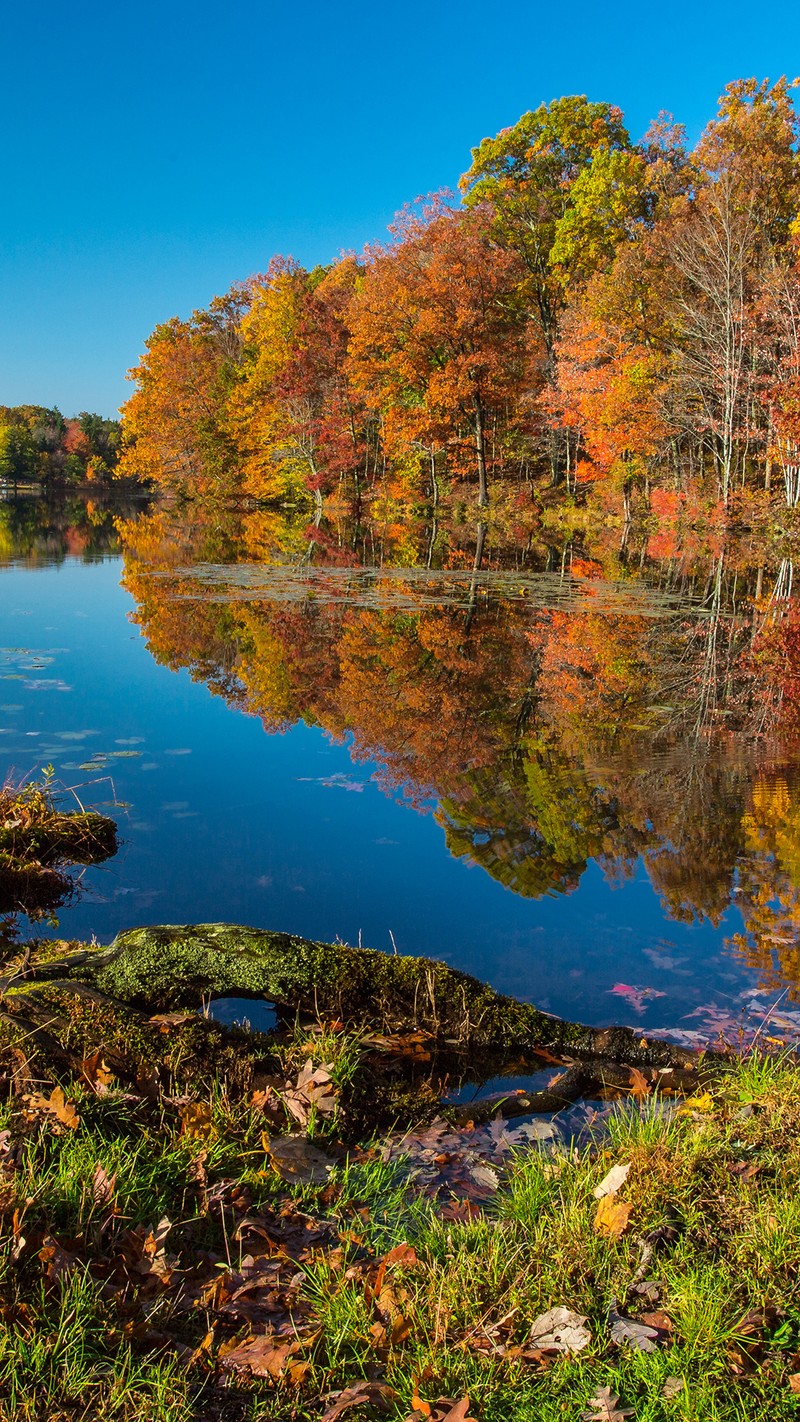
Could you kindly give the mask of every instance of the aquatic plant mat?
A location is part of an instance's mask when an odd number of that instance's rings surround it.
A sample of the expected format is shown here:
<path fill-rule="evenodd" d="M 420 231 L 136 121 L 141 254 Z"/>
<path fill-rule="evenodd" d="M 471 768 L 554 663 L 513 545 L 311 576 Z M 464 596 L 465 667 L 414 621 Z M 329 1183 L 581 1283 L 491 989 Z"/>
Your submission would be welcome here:
<path fill-rule="evenodd" d="M 0 1029 L 0 1312 L 0 1420 L 93 1418 L 297 1422 L 341 1417 L 494 1422 L 590 1418 L 642 1422 L 796 1418 L 800 1385 L 800 1069 L 792 1058 L 703 1058 L 628 1034 L 593 1034 L 544 1016 L 441 966 L 216 925 L 131 931 L 105 951 L 49 942 L 31 945 L 5 961 Z M 224 1026 L 198 1011 L 201 993 L 231 992 L 278 1004 L 278 1027 L 267 1035 Z M 472 1105 L 457 1090 L 484 1060 L 486 1071 L 534 1073 L 537 1091 Z M 597 1093 L 589 1103 L 563 1087 L 572 1073 Z"/>
<path fill-rule="evenodd" d="M 75 889 L 73 866 L 100 863 L 117 852 L 117 835 L 114 821 L 94 811 L 79 809 L 61 810 L 48 783 L 33 782 L 19 787 L 7 784 L 0 787 L 0 914 L 24 912 L 36 918 L 52 911 L 71 897 Z"/>

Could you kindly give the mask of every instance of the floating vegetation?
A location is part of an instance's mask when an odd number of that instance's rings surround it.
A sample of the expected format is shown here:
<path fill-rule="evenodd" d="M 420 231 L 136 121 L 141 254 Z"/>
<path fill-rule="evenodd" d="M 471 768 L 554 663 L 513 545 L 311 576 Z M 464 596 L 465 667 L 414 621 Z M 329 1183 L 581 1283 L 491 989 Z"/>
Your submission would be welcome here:
<path fill-rule="evenodd" d="M 423 606 L 471 607 L 480 596 L 523 602 L 535 609 L 590 609 L 595 613 L 620 614 L 657 618 L 690 611 L 696 617 L 708 616 L 707 609 L 680 594 L 649 583 L 643 578 L 636 581 L 593 578 L 568 573 L 522 572 L 517 570 L 459 569 L 444 571 L 415 567 L 319 567 L 241 563 L 232 566 L 201 563 L 174 568 L 142 568 L 141 575 L 174 585 L 170 595 L 177 601 L 201 598 L 205 601 L 298 603 L 314 597 L 322 602 L 379 609 L 417 611 Z"/>
<path fill-rule="evenodd" d="M 0 914 L 23 912 L 34 918 L 49 913 L 72 896 L 76 882 L 69 870 L 74 864 L 83 866 L 101 862 L 117 852 L 117 835 L 114 821 L 96 812 L 82 809 L 64 811 L 58 807 L 50 776 L 42 782 L 30 782 L 18 788 L 8 783 L 0 789 Z"/>

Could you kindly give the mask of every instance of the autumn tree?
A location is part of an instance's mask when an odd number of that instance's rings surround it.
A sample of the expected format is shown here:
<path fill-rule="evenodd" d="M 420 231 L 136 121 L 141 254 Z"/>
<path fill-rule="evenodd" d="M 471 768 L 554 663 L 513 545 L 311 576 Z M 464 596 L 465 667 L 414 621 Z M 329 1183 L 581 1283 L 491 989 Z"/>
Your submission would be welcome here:
<path fill-rule="evenodd" d="M 518 295 L 522 272 L 517 255 L 496 245 L 492 216 L 484 207 L 463 214 L 437 202 L 420 212 L 408 209 L 395 226 L 393 246 L 373 251 L 354 303 L 350 369 L 354 385 L 382 416 L 387 447 L 396 453 L 416 441 L 427 447 L 444 446 L 449 467 L 461 475 L 471 466 L 477 476 L 479 506 L 488 504 L 489 472 L 503 466 L 505 438 L 519 414 L 519 398 L 537 380 L 535 356 L 531 351 Z"/>
<path fill-rule="evenodd" d="M 798 201 L 797 121 L 791 101 L 791 87 L 783 78 L 774 85 L 749 79 L 728 86 L 721 98 L 717 117 L 707 128 L 694 155 L 699 176 L 696 190 L 680 204 L 662 232 L 675 274 L 673 304 L 679 323 L 680 376 L 688 390 L 699 432 L 711 436 L 720 499 L 726 504 L 751 438 L 748 422 L 753 397 L 755 312 L 759 281 L 770 261 L 785 245 Z"/>
<path fill-rule="evenodd" d="M 242 459 L 246 491 L 264 499 L 311 493 L 319 516 L 323 495 L 349 476 L 357 488 L 364 483 L 375 461 L 377 439 L 373 417 L 348 381 L 345 368 L 349 333 L 349 310 L 359 266 L 352 258 L 310 273 L 288 259 L 274 259 L 265 277 L 255 284 L 252 305 L 242 322 L 243 359 L 229 404 L 229 421 Z"/>
<path fill-rule="evenodd" d="M 631 198 L 638 167 L 620 109 L 607 103 L 590 103 L 585 96 L 568 96 L 554 101 L 522 116 L 515 125 L 481 142 L 472 152 L 472 164 L 459 183 L 468 208 L 489 203 L 495 215 L 495 233 L 502 243 L 518 254 L 527 275 L 526 294 L 547 353 L 552 358 L 564 296 L 564 287 L 577 263 L 586 271 L 587 255 L 583 250 L 582 238 L 589 237 L 589 248 L 605 250 L 639 199 Z"/>
<path fill-rule="evenodd" d="M 197 311 L 186 321 L 175 318 L 157 328 L 146 343 L 145 354 L 129 375 L 136 387 L 123 409 L 124 445 L 119 467 L 120 476 L 153 483 L 162 488 L 186 494 L 230 493 L 239 481 L 234 448 L 227 429 L 227 398 L 242 348 L 241 320 L 250 303 L 252 282 L 234 286 L 226 296 L 213 299 L 208 311 Z"/>

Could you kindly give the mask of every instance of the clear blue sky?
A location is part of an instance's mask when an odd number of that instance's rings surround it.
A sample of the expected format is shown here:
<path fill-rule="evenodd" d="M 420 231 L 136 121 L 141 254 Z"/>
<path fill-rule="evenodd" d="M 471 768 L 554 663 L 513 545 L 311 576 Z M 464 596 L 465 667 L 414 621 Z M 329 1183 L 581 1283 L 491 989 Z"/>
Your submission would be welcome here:
<path fill-rule="evenodd" d="M 4 12 L 0 121 L 4 138 L 0 235 L 0 403 L 56 404 L 67 414 L 86 408 L 112 415 L 126 394 L 125 376 L 155 323 L 202 305 L 282 251 L 310 265 L 382 235 L 395 210 L 421 193 L 457 183 L 472 146 L 541 102 L 568 92 L 620 103 L 635 138 L 661 108 L 669 109 L 697 136 L 726 81 L 751 74 L 773 78 L 800 70 L 800 7 L 785 0 L 758 5 L 706 0 L 688 7 L 578 1 L 564 7 L 525 0 L 402 0 L 394 5 L 258 0 L 143 0 L 125 6 L 109 0 L 22 0 Z"/>

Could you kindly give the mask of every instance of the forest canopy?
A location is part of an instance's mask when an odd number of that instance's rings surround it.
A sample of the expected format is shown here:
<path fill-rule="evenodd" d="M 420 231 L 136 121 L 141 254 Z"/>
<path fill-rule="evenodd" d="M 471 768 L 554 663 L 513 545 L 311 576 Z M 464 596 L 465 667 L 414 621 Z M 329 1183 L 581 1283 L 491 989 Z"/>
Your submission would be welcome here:
<path fill-rule="evenodd" d="M 236 496 L 321 505 L 326 496 L 357 502 L 382 497 L 436 504 L 441 494 L 466 495 L 485 507 L 501 488 L 526 501 L 553 487 L 568 497 L 587 491 L 621 516 L 698 501 L 728 507 L 756 493 L 794 508 L 800 503 L 800 162 L 794 80 L 731 82 L 698 143 L 690 149 L 682 126 L 662 112 L 639 142 L 632 141 L 619 107 L 573 95 L 542 105 L 473 149 L 457 197 L 443 193 L 411 205 L 397 217 L 388 240 L 311 271 L 284 256 L 185 320 L 174 318 L 155 329 L 131 378 L 136 388 L 124 408 L 121 472 L 179 494 Z"/>

